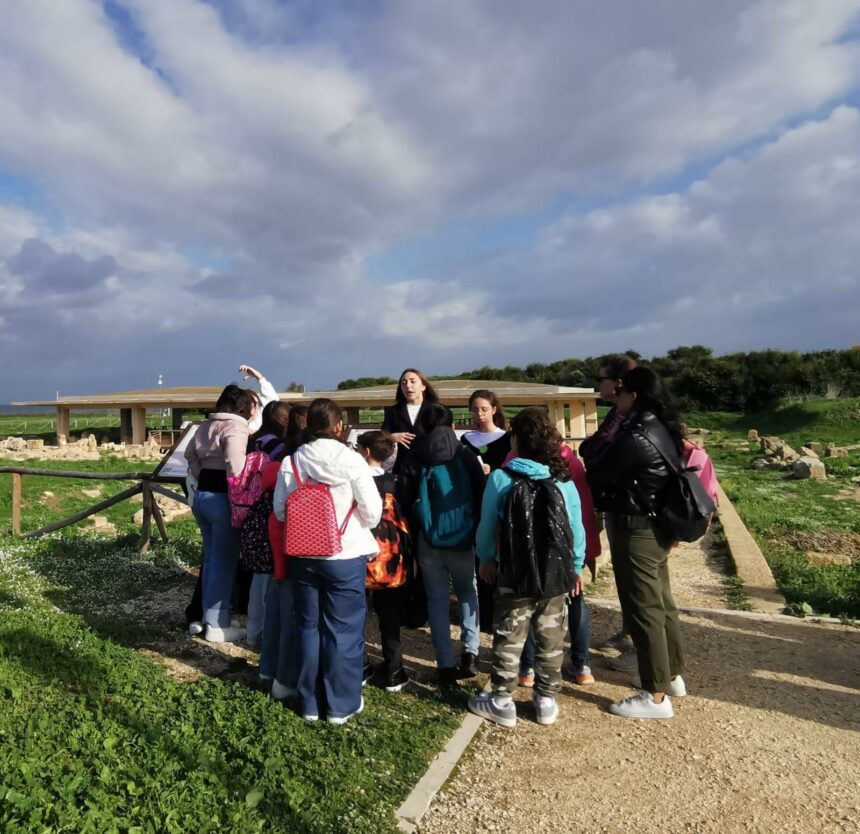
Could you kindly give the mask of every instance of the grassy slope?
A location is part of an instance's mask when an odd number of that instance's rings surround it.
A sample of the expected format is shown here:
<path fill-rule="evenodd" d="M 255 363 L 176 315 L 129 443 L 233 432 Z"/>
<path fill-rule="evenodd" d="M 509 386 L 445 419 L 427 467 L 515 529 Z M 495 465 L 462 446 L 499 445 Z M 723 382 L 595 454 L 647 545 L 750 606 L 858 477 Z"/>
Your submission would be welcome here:
<path fill-rule="evenodd" d="M 755 428 L 762 434 L 778 435 L 796 447 L 811 441 L 849 445 L 860 443 L 860 399 L 816 401 L 781 408 L 753 415 L 723 414 L 689 414 L 687 424 L 711 429 L 713 434 L 708 441 L 708 449 L 717 466 L 722 485 L 762 547 L 780 587 L 788 602 L 796 609 L 805 603 L 817 611 L 860 618 L 860 558 L 852 566 L 808 566 L 797 540 L 803 535 L 808 543 L 821 542 L 813 548 L 826 552 L 831 549 L 834 538 L 860 534 L 860 504 L 854 500 L 845 500 L 845 493 L 857 488 L 851 479 L 860 475 L 860 451 L 854 450 L 847 458 L 825 459 L 829 477 L 827 482 L 795 481 L 778 472 L 758 472 L 751 469 L 752 461 L 762 456 L 755 442 L 741 448 L 734 442 L 745 437 L 748 428 Z"/>
<path fill-rule="evenodd" d="M 306 723 L 263 693 L 217 679 L 183 683 L 166 678 L 161 666 L 137 654 L 132 647 L 150 639 L 177 639 L 183 613 L 177 610 L 175 621 L 141 626 L 120 609 L 123 602 L 144 592 L 171 587 L 186 564 L 199 560 L 200 541 L 192 520 L 171 523 L 172 543 L 140 556 L 135 548 L 138 532 L 130 517 L 141 505 L 125 502 L 107 516 L 121 528 L 119 539 L 78 535 L 84 524 L 35 542 L 0 538 L 0 829 L 4 832 L 55 831 L 179 831 L 388 832 L 394 828 L 393 812 L 458 723 L 467 693 L 442 698 L 368 691 L 366 712 L 342 729 Z M 98 483 L 24 476 L 23 528 L 28 530 L 94 502 L 79 492 Z M 137 461 L 71 462 L 56 468 L 137 470 Z M 9 476 L 0 476 L 0 525 L 9 529 Z M 104 496 L 127 485 L 105 483 Z M 56 493 L 46 507 L 44 490 Z"/>

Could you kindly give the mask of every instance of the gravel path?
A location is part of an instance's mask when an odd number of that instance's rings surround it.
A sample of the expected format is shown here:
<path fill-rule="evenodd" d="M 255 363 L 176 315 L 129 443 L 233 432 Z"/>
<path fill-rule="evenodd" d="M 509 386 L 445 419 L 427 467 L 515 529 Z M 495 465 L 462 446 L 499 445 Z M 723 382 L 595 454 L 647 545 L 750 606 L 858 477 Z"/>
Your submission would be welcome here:
<path fill-rule="evenodd" d="M 560 699 L 560 720 L 551 728 L 534 723 L 529 689 L 517 692 L 519 723 L 513 731 L 486 724 L 420 824 L 420 834 L 508 831 L 520 834 L 555 832 L 605 832 L 609 834 L 683 832 L 860 832 L 860 633 L 856 629 L 803 622 L 750 620 L 716 610 L 712 616 L 683 616 L 690 696 L 675 701 L 676 718 L 665 722 L 636 722 L 609 715 L 608 704 L 631 693 L 626 675 L 609 670 L 599 652 L 592 655 L 597 684 L 584 690 L 566 681 Z M 722 607 L 720 573 L 706 562 L 699 546 L 685 546 L 673 555 L 671 565 L 676 600 L 681 606 Z M 618 612 L 592 607 L 592 640 L 597 643 L 617 627 Z M 596 587 L 608 598 L 605 582 Z"/>

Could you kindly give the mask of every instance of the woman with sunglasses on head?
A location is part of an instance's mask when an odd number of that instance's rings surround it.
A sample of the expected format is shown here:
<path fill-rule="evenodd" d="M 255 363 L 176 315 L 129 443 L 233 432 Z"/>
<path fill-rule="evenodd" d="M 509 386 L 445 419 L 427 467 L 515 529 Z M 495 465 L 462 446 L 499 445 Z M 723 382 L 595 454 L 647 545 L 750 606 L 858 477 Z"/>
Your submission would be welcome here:
<path fill-rule="evenodd" d="M 616 408 L 621 420 L 614 437 L 599 456 L 590 461 L 587 475 L 598 509 L 604 510 L 616 583 L 625 624 L 630 628 L 637 655 L 638 675 L 632 682 L 640 692 L 610 706 L 610 711 L 617 715 L 634 718 L 671 718 L 674 714 L 670 696 L 683 697 L 687 691 L 683 680 L 684 662 L 678 611 L 672 598 L 668 566 L 672 538 L 653 523 L 651 516 L 659 510 L 672 473 L 663 456 L 667 454 L 675 467 L 680 469 L 683 459 L 683 434 L 678 416 L 666 386 L 655 372 L 639 366 L 626 373 L 616 391 Z"/>

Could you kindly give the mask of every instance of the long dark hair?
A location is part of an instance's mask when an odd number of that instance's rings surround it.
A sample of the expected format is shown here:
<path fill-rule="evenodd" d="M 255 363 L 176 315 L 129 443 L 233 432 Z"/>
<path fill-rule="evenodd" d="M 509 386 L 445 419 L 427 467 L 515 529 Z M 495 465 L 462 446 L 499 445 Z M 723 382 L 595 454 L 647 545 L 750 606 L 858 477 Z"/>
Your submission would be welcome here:
<path fill-rule="evenodd" d="M 255 441 L 259 438 L 268 435 L 273 435 L 282 441 L 286 439 L 289 421 L 290 409 L 289 405 L 276 399 L 265 406 L 262 413 L 262 421 L 259 429 L 250 440 Z"/>
<path fill-rule="evenodd" d="M 679 414 L 671 394 L 661 377 L 651 369 L 643 367 L 636 367 L 625 374 L 622 379 L 622 390 L 636 395 L 633 405 L 633 411 L 652 413 L 667 429 L 678 449 L 679 453 L 683 454 L 683 443 L 684 435 Z"/>
<path fill-rule="evenodd" d="M 493 416 L 493 421 L 496 426 L 501 429 L 506 429 L 506 419 L 499 399 L 495 392 L 485 389 L 478 389 L 472 393 L 469 399 L 469 406 L 470 410 L 475 399 L 486 399 L 495 409 Z"/>
<path fill-rule="evenodd" d="M 342 440 L 335 432 L 336 425 L 342 421 L 342 411 L 339 405 L 331 399 L 325 398 L 317 398 L 311 402 L 307 415 L 307 423 L 303 436 L 304 442 L 308 443 L 322 438 Z"/>
<path fill-rule="evenodd" d="M 516 455 L 546 465 L 549 469 L 552 477 L 559 481 L 570 481 L 570 473 L 567 465 L 561 455 L 562 437 L 551 421 L 544 407 L 540 406 L 532 406 L 524 409 L 515 416 L 511 423 L 511 432 L 516 441 Z"/>
<path fill-rule="evenodd" d="M 401 373 L 398 379 L 396 394 L 395 399 L 396 404 L 406 404 L 406 398 L 402 391 L 401 384 L 404 376 L 408 373 L 412 373 L 419 377 L 425 388 L 423 395 L 423 400 L 430 403 L 436 403 L 439 399 L 437 393 L 428 379 L 421 371 L 413 368 L 406 368 Z"/>

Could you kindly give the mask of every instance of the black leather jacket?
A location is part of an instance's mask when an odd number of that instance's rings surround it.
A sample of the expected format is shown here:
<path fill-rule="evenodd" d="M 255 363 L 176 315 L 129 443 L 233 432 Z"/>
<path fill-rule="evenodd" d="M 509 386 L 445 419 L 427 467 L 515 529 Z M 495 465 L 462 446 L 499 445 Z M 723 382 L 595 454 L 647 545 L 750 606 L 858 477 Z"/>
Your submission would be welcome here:
<path fill-rule="evenodd" d="M 647 412 L 635 412 L 622 424 L 612 442 L 607 444 L 601 455 L 589 463 L 587 477 L 597 509 L 623 515 L 647 515 L 649 507 L 660 508 L 663 494 L 670 472 L 661 455 L 647 438 L 649 434 L 665 449 L 675 450 L 674 464 L 680 468 L 680 455 L 670 433 L 654 414 Z"/>

